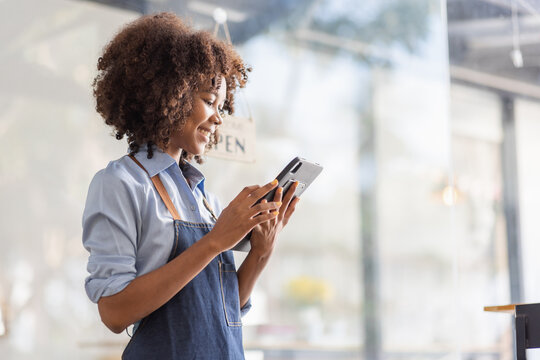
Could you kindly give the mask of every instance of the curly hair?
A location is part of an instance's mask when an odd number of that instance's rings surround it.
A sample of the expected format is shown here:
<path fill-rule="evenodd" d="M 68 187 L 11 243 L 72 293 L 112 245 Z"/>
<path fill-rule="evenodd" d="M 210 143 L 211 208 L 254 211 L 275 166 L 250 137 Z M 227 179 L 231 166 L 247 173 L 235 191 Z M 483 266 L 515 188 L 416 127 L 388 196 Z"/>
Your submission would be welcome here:
<path fill-rule="evenodd" d="M 199 91 L 207 91 L 203 88 L 211 81 L 213 88 L 219 85 L 221 76 L 226 80 L 227 90 L 223 109 L 231 115 L 234 111 L 234 93 L 238 87 L 244 87 L 251 68 L 247 67 L 232 46 L 217 39 L 206 31 L 196 31 L 184 23 L 174 13 L 160 13 L 142 17 L 126 25 L 105 48 L 97 64 L 98 73 L 93 83 L 93 93 L 96 100 L 96 110 L 103 118 L 106 124 L 113 127 L 116 139 L 120 140 L 126 135 L 131 154 L 138 152 L 141 145 L 148 144 L 148 158 L 152 158 L 154 145 L 164 150 L 169 144 L 172 131 L 183 127 L 192 110 L 193 95 Z M 181 161 L 194 159 L 201 164 L 203 159 L 183 151 Z M 207 146 L 207 151 L 216 144 L 219 136 L 216 132 Z"/>

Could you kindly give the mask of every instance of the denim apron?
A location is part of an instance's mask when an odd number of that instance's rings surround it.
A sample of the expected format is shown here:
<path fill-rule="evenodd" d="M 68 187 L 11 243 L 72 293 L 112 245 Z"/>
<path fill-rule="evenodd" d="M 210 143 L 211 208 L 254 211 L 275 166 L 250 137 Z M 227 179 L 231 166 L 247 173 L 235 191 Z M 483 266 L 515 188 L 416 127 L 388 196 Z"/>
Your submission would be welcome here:
<path fill-rule="evenodd" d="M 237 274 L 232 251 L 226 251 L 215 258 L 179 292 L 165 304 L 142 320 L 122 355 L 123 360 L 142 359 L 188 359 L 229 360 L 244 359 Z M 174 220 L 174 237 L 169 262 L 200 239 L 212 229 L 213 224 L 188 222 L 181 220 L 158 174 L 151 178 L 153 183 Z M 214 213 L 205 199 L 205 206 L 215 219 Z M 132 158 L 143 170 L 147 170 L 133 157 Z"/>

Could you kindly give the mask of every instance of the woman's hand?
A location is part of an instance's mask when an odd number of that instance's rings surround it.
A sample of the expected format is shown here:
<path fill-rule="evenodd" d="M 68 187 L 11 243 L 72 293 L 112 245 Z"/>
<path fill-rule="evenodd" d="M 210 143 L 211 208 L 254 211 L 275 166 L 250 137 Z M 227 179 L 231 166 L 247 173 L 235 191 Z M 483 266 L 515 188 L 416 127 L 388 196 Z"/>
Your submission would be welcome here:
<path fill-rule="evenodd" d="M 273 219 L 278 216 L 276 210 L 281 204 L 276 202 L 255 204 L 262 197 L 278 185 L 276 180 L 262 187 L 258 185 L 247 187 L 223 210 L 212 231 L 180 254 L 171 261 L 159 268 L 136 278 L 125 288 L 120 292 L 114 295 L 101 297 L 98 303 L 98 308 L 103 322 L 115 333 L 120 333 L 130 324 L 145 317 L 166 303 L 208 265 L 215 257 L 219 253 L 231 248 L 258 224 Z M 253 271 L 245 272 L 250 280 L 255 280 Z M 242 288 L 251 293 L 253 282 L 249 282 L 250 286 Z"/>
<path fill-rule="evenodd" d="M 273 251 L 278 234 L 287 224 L 297 205 L 299 198 L 292 199 L 299 182 L 295 182 L 289 189 L 285 195 L 286 196 L 282 199 L 283 188 L 279 187 L 276 192 L 273 203 L 281 203 L 277 213 L 274 212 L 277 216 L 265 222 L 259 223 L 253 230 L 251 237 L 251 248 L 250 253 L 257 255 L 259 257 L 268 257 Z M 264 213 L 260 216 L 267 216 L 269 213 Z M 265 199 L 260 203 L 266 203 Z"/>
<path fill-rule="evenodd" d="M 299 197 L 293 199 L 298 183 L 294 183 L 290 188 L 282 199 L 283 188 L 278 188 L 274 197 L 273 204 L 281 204 L 276 211 L 267 210 L 257 217 L 266 217 L 272 214 L 275 215 L 267 221 L 264 221 L 255 226 L 251 235 L 251 249 L 248 255 L 242 263 L 237 272 L 238 276 L 240 304 L 244 306 L 247 302 L 251 294 L 256 281 L 267 264 L 272 253 L 278 234 L 288 222 L 295 209 L 295 207 L 299 201 Z M 265 203 L 265 199 L 261 203 Z"/>
<path fill-rule="evenodd" d="M 278 217 L 277 209 L 281 206 L 281 202 L 277 201 L 267 203 L 267 202 L 256 204 L 258 200 L 278 185 L 278 181 L 275 180 L 263 186 L 256 185 L 245 187 L 231 202 L 221 213 L 211 233 L 217 247 L 220 252 L 227 250 L 235 246 L 241 240 L 255 227 L 260 224 L 274 219 Z"/>

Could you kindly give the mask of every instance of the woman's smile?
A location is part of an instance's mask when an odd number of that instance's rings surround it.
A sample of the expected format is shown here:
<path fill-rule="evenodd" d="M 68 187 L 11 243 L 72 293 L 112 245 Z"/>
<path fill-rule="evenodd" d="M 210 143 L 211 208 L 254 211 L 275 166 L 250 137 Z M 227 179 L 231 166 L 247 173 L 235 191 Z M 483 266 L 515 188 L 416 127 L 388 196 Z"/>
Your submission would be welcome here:
<path fill-rule="evenodd" d="M 211 130 L 203 127 L 202 126 L 197 129 L 199 133 L 201 133 L 207 143 L 210 141 L 210 135 L 214 133 L 215 132 Z"/>
<path fill-rule="evenodd" d="M 182 149 L 193 155 L 202 155 L 205 151 L 209 142 L 212 140 L 217 128 L 222 122 L 221 111 L 226 98 L 226 81 L 222 75 L 219 79 L 220 83 L 219 87 L 215 90 L 208 84 L 208 90 L 198 92 L 193 95 L 193 107 L 190 115 L 188 116 L 182 129 L 171 136 L 171 141 L 169 149 L 171 153 L 175 153 L 175 149 Z"/>

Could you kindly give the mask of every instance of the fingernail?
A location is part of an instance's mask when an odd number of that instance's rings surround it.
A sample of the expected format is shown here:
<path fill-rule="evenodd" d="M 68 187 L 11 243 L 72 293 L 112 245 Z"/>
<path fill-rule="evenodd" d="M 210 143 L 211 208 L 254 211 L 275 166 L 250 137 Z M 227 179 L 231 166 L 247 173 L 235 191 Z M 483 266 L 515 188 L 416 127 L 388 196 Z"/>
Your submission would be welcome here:
<path fill-rule="evenodd" d="M 281 206 L 282 204 L 281 200 L 280 202 L 275 203 L 277 204 L 277 206 Z"/>
<path fill-rule="evenodd" d="M 276 180 L 275 178 L 271 183 L 272 185 L 276 185 L 278 182 L 277 178 Z"/>
<path fill-rule="evenodd" d="M 282 193 L 283 189 L 282 187 L 278 187 L 277 191 L 280 195 Z"/>
<path fill-rule="evenodd" d="M 268 200 L 264 199 L 260 202 L 265 203 L 267 203 L 267 201 Z"/>
<path fill-rule="evenodd" d="M 295 181 L 295 186 L 298 186 L 299 185 L 299 181 Z"/>

